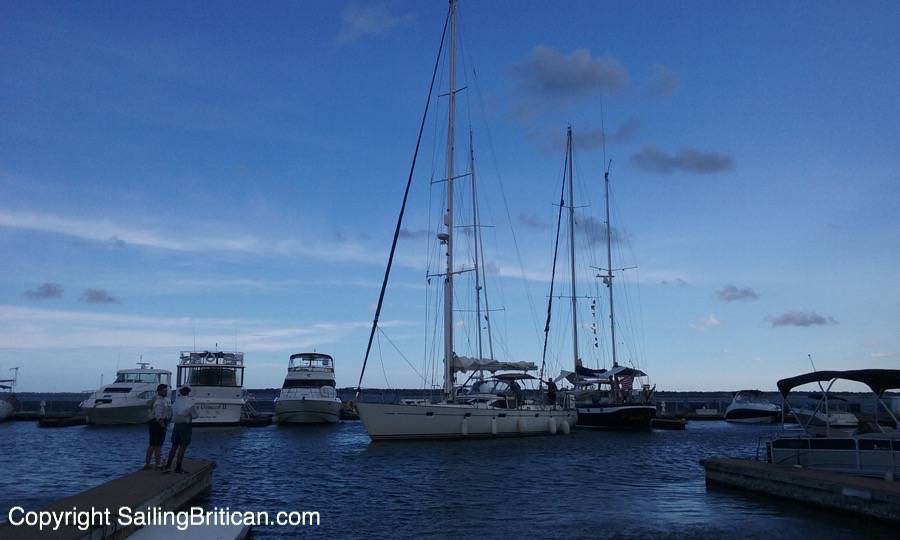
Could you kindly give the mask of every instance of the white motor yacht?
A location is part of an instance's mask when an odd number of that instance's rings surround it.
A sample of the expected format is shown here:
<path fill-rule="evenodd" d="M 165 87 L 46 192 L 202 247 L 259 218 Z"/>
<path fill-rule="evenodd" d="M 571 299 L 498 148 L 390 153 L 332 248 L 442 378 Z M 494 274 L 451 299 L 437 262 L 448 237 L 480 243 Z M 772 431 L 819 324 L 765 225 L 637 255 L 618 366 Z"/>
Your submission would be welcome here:
<path fill-rule="evenodd" d="M 139 362 L 138 368 L 119 370 L 113 383 L 102 387 L 85 400 L 80 405 L 86 416 L 87 424 L 104 425 L 139 424 L 148 422 L 151 417 L 151 407 L 156 395 L 158 384 L 171 385 L 171 372 L 167 370 L 155 369 L 147 363 Z"/>
<path fill-rule="evenodd" d="M 313 424 L 338 422 L 341 405 L 341 400 L 337 397 L 335 387 L 334 360 L 330 355 L 319 353 L 298 353 L 290 356 L 288 371 L 280 395 L 275 401 L 275 421 L 279 424 Z"/>
<path fill-rule="evenodd" d="M 882 398 L 885 391 L 900 388 L 900 370 L 878 369 L 863 369 L 844 371 L 818 371 L 778 381 L 779 390 L 786 399 L 792 388 L 808 383 L 830 381 L 820 404 L 814 411 L 822 410 L 825 427 L 817 427 L 801 423 L 801 434 L 782 433 L 767 442 L 767 457 L 769 462 L 779 465 L 800 467 L 859 475 L 883 477 L 888 474 L 900 475 L 900 422 Z M 826 401 L 828 392 L 836 380 L 848 380 L 864 383 L 871 389 L 876 397 L 875 422 L 852 430 L 845 428 L 833 429 L 829 423 L 831 418 Z M 883 426 L 878 417 L 888 418 L 893 426 Z"/>
<path fill-rule="evenodd" d="M 14 411 L 14 403 L 15 397 L 13 393 L 14 388 L 17 381 L 18 367 L 9 369 L 13 372 L 13 377 L 9 379 L 0 380 L 0 422 L 4 421 L 10 418 Z"/>
<path fill-rule="evenodd" d="M 194 421 L 194 425 L 223 426 L 239 424 L 245 403 L 243 395 L 243 381 L 244 371 L 243 352 L 203 352 L 182 352 L 177 370 L 177 379 L 178 387 L 189 386 L 199 415 Z"/>
<path fill-rule="evenodd" d="M 759 390 L 741 390 L 735 394 L 731 403 L 725 411 L 724 419 L 729 422 L 742 423 L 771 423 L 777 421 L 781 414 L 781 407 L 768 401 Z"/>

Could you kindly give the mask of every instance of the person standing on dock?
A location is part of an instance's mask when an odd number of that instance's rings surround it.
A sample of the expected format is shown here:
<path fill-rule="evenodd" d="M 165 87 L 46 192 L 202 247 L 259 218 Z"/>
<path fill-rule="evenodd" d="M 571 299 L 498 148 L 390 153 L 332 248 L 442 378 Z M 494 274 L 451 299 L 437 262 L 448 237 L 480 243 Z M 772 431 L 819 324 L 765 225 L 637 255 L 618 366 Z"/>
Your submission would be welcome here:
<path fill-rule="evenodd" d="M 155 466 L 158 470 L 161 466 L 161 454 L 162 446 L 164 442 L 168 423 L 172 415 L 172 409 L 170 401 L 168 397 L 168 386 L 160 383 L 157 387 L 157 394 L 151 406 L 151 418 L 148 423 L 149 429 L 149 445 L 146 452 L 144 469 L 151 469 L 150 461 L 152 456 L 155 461 Z"/>
<path fill-rule="evenodd" d="M 175 473 L 183 473 L 182 464 L 185 452 L 191 441 L 192 431 L 192 422 L 198 415 L 194 401 L 190 396 L 191 389 L 184 385 L 179 391 L 180 396 L 176 399 L 173 409 L 174 427 L 171 442 L 171 447 L 164 472 L 168 472 L 174 460 L 176 460 Z"/>

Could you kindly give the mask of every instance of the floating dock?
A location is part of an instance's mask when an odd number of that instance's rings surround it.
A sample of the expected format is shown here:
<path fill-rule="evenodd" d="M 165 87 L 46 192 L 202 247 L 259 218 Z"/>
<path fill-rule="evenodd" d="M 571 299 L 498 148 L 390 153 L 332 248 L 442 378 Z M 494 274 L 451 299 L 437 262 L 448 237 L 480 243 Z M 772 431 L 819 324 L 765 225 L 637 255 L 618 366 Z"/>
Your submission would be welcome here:
<path fill-rule="evenodd" d="M 0 538 L 7 540 L 51 539 L 56 540 L 98 540 L 103 539 L 116 540 L 128 537 L 137 530 L 136 525 L 124 526 L 119 523 L 120 509 L 129 507 L 131 517 L 150 508 L 157 508 L 161 511 L 175 511 L 184 507 L 190 501 L 210 488 L 215 462 L 206 460 L 185 460 L 183 467 L 187 474 L 165 473 L 155 470 L 139 470 L 77 494 L 54 502 L 40 508 L 38 512 L 68 512 L 75 508 L 80 511 L 96 510 L 102 512 L 109 509 L 110 520 L 97 519 L 85 530 L 80 530 L 74 525 L 61 527 L 55 531 L 24 525 L 14 526 L 9 523 L 0 524 Z"/>
<path fill-rule="evenodd" d="M 719 484 L 773 496 L 885 520 L 900 521 L 900 482 L 876 478 L 870 478 L 816 470 L 780 466 L 760 461 L 732 459 L 707 459 L 700 462 L 705 469 L 707 485 Z"/>

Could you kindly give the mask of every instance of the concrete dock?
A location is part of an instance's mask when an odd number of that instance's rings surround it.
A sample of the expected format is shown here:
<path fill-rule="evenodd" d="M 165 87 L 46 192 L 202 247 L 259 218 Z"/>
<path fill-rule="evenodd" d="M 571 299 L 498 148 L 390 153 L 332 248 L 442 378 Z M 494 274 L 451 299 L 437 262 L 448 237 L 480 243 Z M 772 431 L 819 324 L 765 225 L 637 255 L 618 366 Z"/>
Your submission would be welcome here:
<path fill-rule="evenodd" d="M 707 485 L 719 484 L 781 498 L 794 500 L 818 506 L 885 520 L 900 521 L 900 482 L 806 469 L 780 466 L 760 461 L 732 459 L 707 459 L 700 462 L 705 469 Z"/>
<path fill-rule="evenodd" d="M 87 530 L 81 530 L 74 524 L 59 527 L 56 531 L 25 525 L 14 526 L 9 523 L 0 524 L 0 538 L 7 540 L 52 539 L 57 540 L 92 540 L 107 539 L 116 540 L 128 537 L 138 528 L 133 525 L 121 525 L 119 518 L 121 509 L 128 508 L 127 513 L 134 517 L 138 512 L 145 512 L 150 508 L 157 508 L 161 511 L 174 511 L 185 507 L 190 501 L 210 488 L 215 462 L 204 460 L 185 460 L 183 467 L 187 474 L 165 473 L 153 470 L 139 470 L 66 498 L 51 503 L 36 511 L 57 513 L 70 512 L 75 508 L 79 511 L 109 511 L 108 518 L 92 518 Z"/>

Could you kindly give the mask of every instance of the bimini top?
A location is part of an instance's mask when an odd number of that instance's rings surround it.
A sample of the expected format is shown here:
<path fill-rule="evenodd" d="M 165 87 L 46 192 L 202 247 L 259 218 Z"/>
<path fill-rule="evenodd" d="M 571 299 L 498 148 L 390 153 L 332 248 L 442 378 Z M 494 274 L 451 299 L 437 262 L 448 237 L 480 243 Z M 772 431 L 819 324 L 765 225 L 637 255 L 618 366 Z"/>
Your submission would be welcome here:
<path fill-rule="evenodd" d="M 518 362 L 505 362 L 484 358 L 479 359 L 463 356 L 454 356 L 452 367 L 454 371 L 462 372 L 473 371 L 487 371 L 492 373 L 503 370 L 516 371 L 520 371 L 537 370 L 535 363 L 522 361 Z"/>
<path fill-rule="evenodd" d="M 867 385 L 876 395 L 880 396 L 887 390 L 900 388 L 900 370 L 882 369 L 865 369 L 861 370 L 831 371 L 818 371 L 784 379 L 778 381 L 777 385 L 782 395 L 786 397 L 789 392 L 794 388 L 808 383 L 829 381 L 835 379 L 840 379 L 860 382 Z"/>

